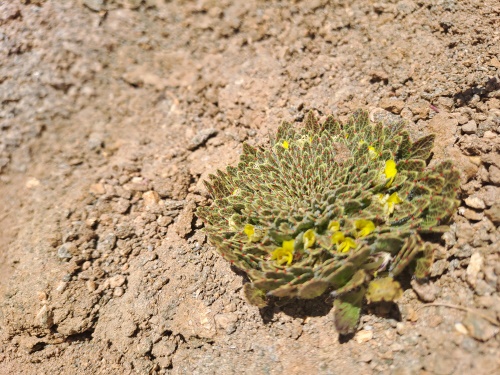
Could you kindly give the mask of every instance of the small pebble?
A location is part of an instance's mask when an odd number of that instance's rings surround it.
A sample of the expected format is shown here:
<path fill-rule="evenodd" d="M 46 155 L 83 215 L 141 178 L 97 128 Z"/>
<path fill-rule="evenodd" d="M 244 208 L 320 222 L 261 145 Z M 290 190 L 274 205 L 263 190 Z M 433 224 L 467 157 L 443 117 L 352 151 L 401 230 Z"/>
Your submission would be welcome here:
<path fill-rule="evenodd" d="M 109 279 L 109 284 L 111 288 L 121 287 L 125 282 L 126 280 L 125 276 L 121 275 L 117 275 L 112 277 Z"/>
<path fill-rule="evenodd" d="M 467 198 L 464 201 L 466 205 L 474 209 L 478 209 L 481 210 L 486 208 L 484 201 L 478 197 L 472 196 Z"/>
<path fill-rule="evenodd" d="M 454 325 L 456 331 L 464 335 L 468 335 L 469 332 L 468 331 L 466 327 L 461 323 L 456 323 L 455 326 Z"/>
<path fill-rule="evenodd" d="M 467 282 L 468 282 L 470 286 L 475 287 L 477 280 L 478 275 L 482 267 L 483 263 L 483 259 L 480 253 L 476 252 L 477 253 L 472 254 L 466 273 L 467 277 Z"/>
<path fill-rule="evenodd" d="M 357 343 L 363 343 L 369 341 L 373 338 L 373 331 L 363 330 L 359 331 L 358 331 L 355 336 L 355 339 Z"/>
<path fill-rule="evenodd" d="M 472 134 L 476 133 L 477 129 L 477 125 L 475 121 L 473 119 L 462 126 L 462 132 L 465 134 Z"/>
<path fill-rule="evenodd" d="M 121 297 L 124 293 L 124 292 L 123 288 L 119 287 L 115 287 L 117 288 L 114 288 L 113 292 L 113 296 L 116 297 Z"/>

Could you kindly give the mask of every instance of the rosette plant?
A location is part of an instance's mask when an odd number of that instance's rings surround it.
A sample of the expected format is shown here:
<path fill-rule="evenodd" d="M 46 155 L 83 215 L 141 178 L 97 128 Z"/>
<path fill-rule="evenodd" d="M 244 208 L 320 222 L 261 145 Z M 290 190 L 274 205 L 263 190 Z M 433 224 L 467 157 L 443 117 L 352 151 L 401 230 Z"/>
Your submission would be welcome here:
<path fill-rule="evenodd" d="M 353 333 L 357 327 L 363 302 L 395 301 L 403 292 L 395 277 L 408 266 L 418 280 L 426 278 L 433 259 L 433 244 L 427 241 L 448 229 L 446 225 L 458 206 L 456 197 L 459 184 L 459 175 L 449 160 L 428 167 L 435 135 L 428 135 L 413 142 L 403 122 L 371 123 L 366 112 L 358 111 L 343 125 L 330 116 L 320 123 L 311 111 L 301 126 L 283 122 L 268 147 L 255 148 L 245 143 L 239 163 L 209 177 L 205 184 L 213 199 L 212 205 L 198 208 L 197 214 L 205 223 L 205 233 L 222 257 L 247 274 L 251 282 L 244 285 L 245 297 L 252 304 L 263 308 L 270 297 L 312 299 L 329 291 L 335 298 L 335 325 L 340 334 Z"/>

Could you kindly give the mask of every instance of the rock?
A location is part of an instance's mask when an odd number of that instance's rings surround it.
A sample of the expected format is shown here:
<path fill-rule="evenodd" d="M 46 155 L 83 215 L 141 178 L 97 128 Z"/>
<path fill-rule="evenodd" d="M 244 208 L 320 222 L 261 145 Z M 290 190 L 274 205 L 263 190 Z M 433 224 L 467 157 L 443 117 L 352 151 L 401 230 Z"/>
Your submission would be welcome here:
<path fill-rule="evenodd" d="M 476 196 L 473 196 L 466 198 L 464 201 L 466 205 L 472 208 L 477 209 L 485 209 L 485 204 L 483 200 Z"/>
<path fill-rule="evenodd" d="M 486 185 L 479 191 L 478 195 L 484 202 L 487 207 L 489 207 L 499 200 L 500 194 L 500 187 L 498 187 L 491 185 Z"/>
<path fill-rule="evenodd" d="M 489 139 L 493 139 L 497 137 L 496 133 L 493 132 L 489 130 L 488 130 L 484 132 L 483 137 L 484 138 Z"/>
<path fill-rule="evenodd" d="M 106 191 L 104 185 L 101 183 L 95 183 L 97 184 L 92 184 L 89 189 L 90 193 L 94 194 L 95 195 L 102 195 L 106 193 Z"/>
<path fill-rule="evenodd" d="M 432 302 L 436 300 L 437 296 L 440 292 L 440 288 L 433 283 L 419 283 L 416 279 L 411 280 L 411 285 L 413 289 L 421 300 L 425 302 Z"/>
<path fill-rule="evenodd" d="M 493 165 L 497 167 L 498 168 L 500 168 L 500 156 L 498 153 L 494 152 L 489 152 L 491 153 L 486 153 L 481 155 L 481 161 L 485 164 L 489 165 Z"/>
<path fill-rule="evenodd" d="M 371 330 L 362 330 L 357 332 L 354 338 L 359 344 L 372 340 L 373 336 L 373 331 Z"/>
<path fill-rule="evenodd" d="M 431 271 L 430 276 L 433 277 L 440 276 L 447 270 L 449 262 L 445 259 L 440 259 L 433 263 L 431 267 Z"/>
<path fill-rule="evenodd" d="M 472 134 L 476 133 L 477 129 L 477 125 L 475 121 L 473 120 L 470 121 L 463 125 L 461 129 L 464 134 Z"/>
<path fill-rule="evenodd" d="M 360 356 L 359 359 L 360 362 L 363 362 L 368 363 L 372 361 L 374 357 L 374 356 L 373 352 L 368 350 L 369 351 L 363 351 Z"/>
<path fill-rule="evenodd" d="M 65 243 L 59 247 L 58 251 L 57 252 L 57 256 L 61 259 L 70 259 L 75 255 L 79 252 L 78 251 L 77 247 L 74 243 L 68 242 L 70 243 Z"/>
<path fill-rule="evenodd" d="M 459 213 L 469 220 L 474 221 L 478 221 L 482 220 L 483 216 L 484 216 L 483 212 L 478 212 L 474 210 L 462 207 L 459 208 Z"/>
<path fill-rule="evenodd" d="M 419 100 L 419 101 L 411 103 L 408 104 L 408 106 L 411 111 L 414 115 L 419 117 L 419 119 L 425 119 L 428 117 L 429 111 L 429 103 L 425 101 L 421 100 Z"/>
<path fill-rule="evenodd" d="M 99 240 L 97 246 L 97 250 L 106 253 L 106 252 L 110 252 L 114 247 L 116 243 L 117 238 L 115 234 L 111 232 L 112 233 L 108 233 L 101 238 Z"/>
<path fill-rule="evenodd" d="M 381 102 L 379 103 L 380 107 L 386 110 L 395 114 L 399 114 L 402 110 L 403 109 L 405 104 L 403 100 L 401 100 L 390 98 L 385 98 L 379 101 Z"/>
<path fill-rule="evenodd" d="M 124 293 L 124 289 L 120 287 L 115 287 L 117 288 L 114 288 L 113 292 L 113 296 L 116 297 L 121 297 Z"/>
<path fill-rule="evenodd" d="M 113 204 L 113 211 L 114 211 L 120 214 L 123 214 L 127 212 L 131 205 L 130 201 L 126 199 L 122 198 L 120 198 L 115 202 Z"/>
<path fill-rule="evenodd" d="M 437 160 L 450 159 L 454 160 L 456 166 L 461 174 L 461 179 L 463 183 L 468 181 L 475 177 L 479 169 L 478 165 L 470 161 L 470 159 L 464 156 L 461 151 L 451 146 L 444 148 L 444 142 L 438 142 L 442 145 L 443 149 L 439 149 L 439 147 L 434 146 L 433 153 L 434 151 Z"/>
<path fill-rule="evenodd" d="M 204 129 L 198 132 L 191 140 L 190 144 L 188 148 L 189 150 L 193 150 L 201 146 L 210 138 L 218 134 L 218 133 L 217 129 L 213 128 L 208 128 L 210 129 Z"/>
<path fill-rule="evenodd" d="M 489 175 L 489 179 L 494 185 L 499 186 L 500 186 L 500 169 L 494 165 L 491 165 L 489 169 L 488 168 Z"/>
<path fill-rule="evenodd" d="M 159 203 L 161 199 L 158 193 L 154 191 L 146 191 L 148 192 L 144 192 L 142 196 L 144 201 L 145 208 L 153 206 Z"/>
<path fill-rule="evenodd" d="M 228 313 L 224 314 L 219 314 L 214 317 L 214 320 L 217 328 L 221 329 L 226 331 L 227 335 L 232 333 L 236 330 L 236 326 L 235 324 L 238 320 L 238 316 L 234 313 Z"/>
<path fill-rule="evenodd" d="M 472 255 L 468 266 L 466 272 L 467 278 L 467 282 L 468 282 L 470 286 L 475 287 L 477 282 L 477 277 L 482 267 L 483 263 L 483 258 L 480 253 L 477 252 Z"/>
<path fill-rule="evenodd" d="M 457 129 L 458 123 L 457 119 L 445 112 L 442 112 L 435 115 L 428 123 L 428 129 L 430 133 L 436 133 L 436 139 L 433 150 L 436 159 L 441 160 L 448 158 L 450 156 L 447 149 L 452 147 L 455 142 L 456 138 L 455 134 Z M 455 160 L 465 159 L 459 151 L 460 157 Z"/>
<path fill-rule="evenodd" d="M 112 277 L 109 279 L 109 284 L 110 288 L 114 289 L 115 288 L 120 287 L 124 284 L 126 280 L 125 276 L 121 275 L 117 275 Z"/>
<path fill-rule="evenodd" d="M 495 225 L 500 225 L 500 201 L 497 201 L 497 203 L 493 204 L 490 209 L 486 210 L 485 213 L 486 217 L 492 221 Z"/>
<path fill-rule="evenodd" d="M 83 4 L 91 10 L 98 12 L 105 8 L 104 5 L 104 0 L 84 0 L 83 3 Z"/>
<path fill-rule="evenodd" d="M 190 234 L 193 230 L 194 218 L 195 201 L 189 201 L 180 214 L 177 220 L 174 225 L 175 230 L 179 236 L 183 238 Z"/>
<path fill-rule="evenodd" d="M 463 323 L 467 330 L 469 335 L 475 339 L 484 342 L 489 340 L 495 336 L 500 330 L 498 327 L 496 327 L 487 321 L 476 314 L 469 313 L 463 322 Z"/>
<path fill-rule="evenodd" d="M 177 345 L 175 341 L 167 337 L 163 337 L 160 341 L 154 344 L 151 352 L 156 358 L 161 367 L 167 367 L 171 365 L 172 360 L 172 356 L 176 349 Z"/>
<path fill-rule="evenodd" d="M 166 227 L 173 222 L 173 219 L 169 216 L 164 216 L 160 215 L 157 220 L 157 224 L 161 227 Z"/>
<path fill-rule="evenodd" d="M 47 305 L 43 305 L 42 307 L 37 314 L 35 318 L 36 324 L 44 328 L 49 329 L 53 326 L 53 315 L 52 311 L 48 309 Z"/>
<path fill-rule="evenodd" d="M 469 333 L 466 327 L 461 323 L 456 323 L 455 326 L 454 325 L 456 331 L 464 335 L 468 335 Z"/>

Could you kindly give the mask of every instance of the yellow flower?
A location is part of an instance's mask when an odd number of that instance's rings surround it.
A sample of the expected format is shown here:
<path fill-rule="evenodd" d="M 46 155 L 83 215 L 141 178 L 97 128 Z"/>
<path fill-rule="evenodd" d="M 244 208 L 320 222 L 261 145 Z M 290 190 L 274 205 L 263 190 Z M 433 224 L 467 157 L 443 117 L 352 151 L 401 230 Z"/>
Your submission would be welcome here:
<path fill-rule="evenodd" d="M 392 214 L 394 210 L 395 205 L 398 204 L 402 203 L 403 201 L 396 192 L 393 192 L 388 198 L 386 203 L 388 207 L 387 208 L 389 214 Z"/>
<path fill-rule="evenodd" d="M 331 242 L 337 246 L 337 251 L 342 252 L 348 252 L 350 248 L 356 248 L 357 244 L 356 244 L 355 240 L 350 237 L 345 237 L 343 233 L 338 231 L 333 234 L 331 238 Z"/>
<path fill-rule="evenodd" d="M 340 230 L 340 223 L 337 221 L 330 221 L 329 225 L 328 226 L 328 230 L 333 231 L 331 232 L 336 232 Z"/>
<path fill-rule="evenodd" d="M 390 195 L 390 197 L 387 193 L 386 195 L 380 194 L 378 195 L 380 203 L 384 206 L 384 210 L 387 216 L 391 215 L 394 211 L 395 207 L 395 205 L 402 203 L 403 201 L 396 192 L 395 192 Z"/>
<path fill-rule="evenodd" d="M 347 252 L 351 249 L 349 248 L 356 248 L 357 245 L 354 239 L 350 237 L 346 237 L 343 242 L 338 245 L 337 247 L 337 251 L 342 252 Z"/>
<path fill-rule="evenodd" d="M 370 157 L 372 160 L 377 158 L 379 154 L 376 149 L 372 146 L 369 146 L 368 148 Z"/>
<path fill-rule="evenodd" d="M 386 187 L 390 187 L 393 182 L 397 172 L 396 164 L 394 160 L 391 159 L 386 161 L 385 166 L 385 171 L 384 171 L 386 179 L 390 180 L 386 183 Z"/>
<path fill-rule="evenodd" d="M 250 224 L 246 224 L 244 227 L 244 233 L 248 236 L 248 240 L 251 241 L 253 236 L 254 236 L 255 232 L 255 230 L 254 226 Z"/>
<path fill-rule="evenodd" d="M 303 235 L 304 249 L 307 249 L 313 246 L 315 242 L 316 238 L 316 237 L 315 233 L 313 229 L 308 229 Z"/>
<path fill-rule="evenodd" d="M 343 240 L 344 242 L 345 237 L 343 233 L 339 231 L 337 231 L 331 236 L 331 240 L 332 244 L 334 244 L 338 246 Z"/>
<path fill-rule="evenodd" d="M 371 220 L 367 220 L 361 219 L 354 222 L 355 226 L 358 231 L 356 234 L 356 237 L 363 237 L 367 236 L 375 230 L 375 225 Z"/>
<path fill-rule="evenodd" d="M 285 262 L 288 266 L 292 263 L 294 251 L 294 240 L 290 240 L 286 241 L 283 241 L 282 246 L 283 247 L 276 248 L 271 254 L 271 260 L 276 260 L 276 262 L 280 265 L 284 264 Z"/>
<path fill-rule="evenodd" d="M 285 140 L 284 142 L 283 140 L 282 146 L 283 148 L 288 149 L 289 149 L 289 142 Z"/>

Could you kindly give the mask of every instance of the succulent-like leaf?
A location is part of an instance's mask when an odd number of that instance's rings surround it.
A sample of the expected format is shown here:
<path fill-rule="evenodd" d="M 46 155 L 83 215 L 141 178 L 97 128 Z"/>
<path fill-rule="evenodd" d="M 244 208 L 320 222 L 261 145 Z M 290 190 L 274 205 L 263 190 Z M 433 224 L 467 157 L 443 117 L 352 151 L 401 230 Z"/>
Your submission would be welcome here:
<path fill-rule="evenodd" d="M 244 285 L 243 290 L 244 295 L 247 301 L 252 305 L 256 306 L 260 308 L 267 306 L 267 303 L 265 293 L 261 290 L 257 288 L 252 284 L 248 283 Z"/>
<path fill-rule="evenodd" d="M 401 286 L 398 281 L 395 280 L 391 277 L 386 277 L 382 278 L 376 279 L 369 283 L 368 288 L 366 295 L 367 300 L 371 303 L 374 302 L 380 302 L 384 301 L 388 302 L 397 300 L 401 297 L 403 292 Z"/>
<path fill-rule="evenodd" d="M 361 310 L 365 293 L 365 288 L 361 287 L 360 289 L 343 295 L 337 298 L 334 302 L 334 319 L 336 328 L 339 334 L 345 335 L 354 333 L 358 325 Z"/>

